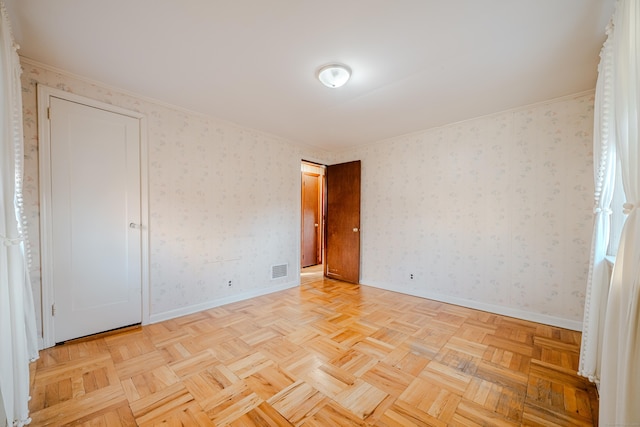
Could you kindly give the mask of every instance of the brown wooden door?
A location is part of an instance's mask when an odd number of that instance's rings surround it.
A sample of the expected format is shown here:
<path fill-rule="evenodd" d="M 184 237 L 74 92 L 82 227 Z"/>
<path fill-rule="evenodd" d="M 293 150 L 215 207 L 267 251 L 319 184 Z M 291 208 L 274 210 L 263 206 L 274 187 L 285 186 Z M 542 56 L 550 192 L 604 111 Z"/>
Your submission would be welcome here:
<path fill-rule="evenodd" d="M 353 283 L 359 283 L 360 257 L 360 199 L 361 165 L 360 160 L 346 163 L 328 166 L 326 173 L 327 203 L 326 224 L 325 261 L 325 275 L 330 278 L 334 278 Z"/>
<path fill-rule="evenodd" d="M 307 267 L 321 263 L 320 236 L 320 211 L 321 207 L 320 190 L 320 175 L 303 171 L 302 176 L 302 232 L 301 255 L 301 267 Z"/>

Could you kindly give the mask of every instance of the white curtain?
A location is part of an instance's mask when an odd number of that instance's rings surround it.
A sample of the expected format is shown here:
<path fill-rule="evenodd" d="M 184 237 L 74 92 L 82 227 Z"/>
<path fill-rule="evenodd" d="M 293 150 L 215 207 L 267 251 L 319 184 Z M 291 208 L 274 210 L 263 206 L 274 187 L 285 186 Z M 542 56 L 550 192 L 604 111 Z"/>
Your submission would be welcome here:
<path fill-rule="evenodd" d="M 640 3 L 636 0 L 619 0 L 614 17 L 613 37 L 614 87 L 613 91 L 616 129 L 616 142 L 626 200 L 624 210 L 628 215 L 623 228 L 612 275 L 604 327 L 600 396 L 600 426 L 627 425 L 640 425 L 640 211 L 640 145 L 638 140 L 640 111 Z"/>
<path fill-rule="evenodd" d="M 612 25 L 607 26 L 607 37 L 600 54 L 599 73 L 596 88 L 594 111 L 594 142 L 593 146 L 594 164 L 595 203 L 594 212 L 595 217 L 586 297 L 585 302 L 579 374 L 588 378 L 598 384 L 600 376 L 603 329 L 610 279 L 610 270 L 606 259 L 610 227 L 610 207 L 614 191 L 616 158 L 615 143 L 615 130 L 613 102 L 613 44 L 611 38 Z"/>
<path fill-rule="evenodd" d="M 23 154 L 22 105 L 20 77 L 21 69 L 4 3 L 0 2 L 1 19 L 0 24 L 0 181 L 0 392 L 9 425 L 20 426 L 30 423 L 28 415 L 29 385 L 29 361 L 38 358 L 35 314 L 31 287 L 28 274 L 28 244 L 22 208 L 22 174 Z"/>

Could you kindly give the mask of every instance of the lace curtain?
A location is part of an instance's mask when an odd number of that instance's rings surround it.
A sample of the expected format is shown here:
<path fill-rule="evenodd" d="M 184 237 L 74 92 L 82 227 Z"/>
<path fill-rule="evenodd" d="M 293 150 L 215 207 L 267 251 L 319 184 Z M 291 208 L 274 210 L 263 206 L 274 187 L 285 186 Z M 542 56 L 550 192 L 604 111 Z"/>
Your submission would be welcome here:
<path fill-rule="evenodd" d="M 612 274 L 605 320 L 600 389 L 600 425 L 640 425 L 640 406 L 637 401 L 640 394 L 640 211 L 640 144 L 639 140 L 640 104 L 640 3 L 635 0 L 619 0 L 614 17 L 613 38 L 613 61 L 614 83 L 613 88 L 616 134 L 616 147 L 620 164 L 624 190 L 627 201 L 623 207 L 627 217 L 623 229 Z"/>
<path fill-rule="evenodd" d="M 640 212 L 640 143 L 639 139 L 640 110 L 640 3 L 636 0 L 618 0 L 612 22 L 607 32 L 608 37 L 602 49 L 600 69 L 596 90 L 594 142 L 596 198 L 594 231 L 584 321 L 579 373 L 600 384 L 600 425 L 640 425 L 640 406 L 637 401 L 640 394 Z M 626 200 L 623 206 L 612 206 L 612 209 L 621 209 L 628 215 L 624 223 L 613 269 L 610 279 L 604 258 L 609 236 L 609 205 L 614 191 L 616 154 L 619 164 Z"/>
<path fill-rule="evenodd" d="M 592 238 L 591 254 L 585 304 L 579 374 L 588 378 L 593 382 L 599 383 L 601 364 L 601 356 L 604 318 L 607 304 L 610 276 L 610 269 L 606 258 L 609 241 L 611 203 L 614 191 L 616 158 L 615 145 L 615 126 L 613 112 L 613 44 L 611 38 L 612 25 L 607 28 L 607 37 L 600 54 L 599 73 L 596 88 L 594 111 L 594 142 L 593 146 L 594 162 L 594 181 L 595 186 L 594 227 Z"/>
<path fill-rule="evenodd" d="M 30 423 L 28 415 L 29 385 L 29 361 L 38 358 L 33 298 L 28 272 L 28 243 L 22 208 L 22 175 L 23 153 L 22 106 L 20 77 L 21 69 L 4 3 L 0 2 L 0 108 L 0 323 L 0 393 L 9 425 L 20 426 Z"/>

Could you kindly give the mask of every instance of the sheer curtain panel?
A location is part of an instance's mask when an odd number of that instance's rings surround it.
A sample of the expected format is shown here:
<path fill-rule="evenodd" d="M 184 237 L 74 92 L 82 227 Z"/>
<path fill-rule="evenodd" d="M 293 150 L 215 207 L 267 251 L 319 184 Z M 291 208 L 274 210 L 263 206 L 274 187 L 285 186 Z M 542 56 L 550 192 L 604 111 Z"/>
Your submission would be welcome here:
<path fill-rule="evenodd" d="M 640 212 L 640 145 L 638 139 L 640 96 L 640 3 L 636 0 L 619 0 L 614 14 L 613 39 L 614 104 L 615 112 L 616 144 L 625 194 L 627 202 L 622 206 L 628 215 L 623 228 L 612 275 L 604 327 L 604 340 L 602 348 L 602 365 L 600 385 L 600 425 L 640 425 L 640 303 Z"/>
<path fill-rule="evenodd" d="M 9 425 L 20 426 L 30 423 L 28 415 L 29 385 L 29 361 L 38 357 L 34 307 L 31 287 L 28 274 L 28 246 L 25 226 L 22 213 L 22 171 L 23 155 L 22 110 L 20 77 L 21 69 L 4 3 L 0 1 L 0 101 L 0 268 L 0 391 L 7 420 Z"/>
<path fill-rule="evenodd" d="M 610 270 L 606 258 L 609 239 L 611 204 L 614 191 L 616 158 L 615 145 L 615 129 L 612 93 L 613 89 L 612 54 L 613 46 L 610 37 L 612 28 L 610 24 L 607 29 L 607 38 L 601 50 L 599 72 L 596 88 L 594 111 L 594 142 L 593 146 L 595 195 L 594 214 L 594 225 L 584 314 L 582 342 L 580 357 L 579 374 L 588 378 L 593 382 L 598 383 L 600 377 L 603 330 L 610 278 Z"/>

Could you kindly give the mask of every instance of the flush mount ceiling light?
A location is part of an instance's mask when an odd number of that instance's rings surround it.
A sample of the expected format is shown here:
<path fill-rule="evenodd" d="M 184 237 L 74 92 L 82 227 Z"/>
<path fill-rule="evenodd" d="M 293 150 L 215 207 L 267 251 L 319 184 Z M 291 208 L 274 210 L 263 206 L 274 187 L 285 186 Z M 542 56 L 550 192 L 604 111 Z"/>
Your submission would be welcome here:
<path fill-rule="evenodd" d="M 337 88 L 342 86 L 347 83 L 350 77 L 351 73 L 351 69 L 345 65 L 339 64 L 330 64 L 320 68 L 318 71 L 317 76 L 321 83 L 330 88 Z"/>

